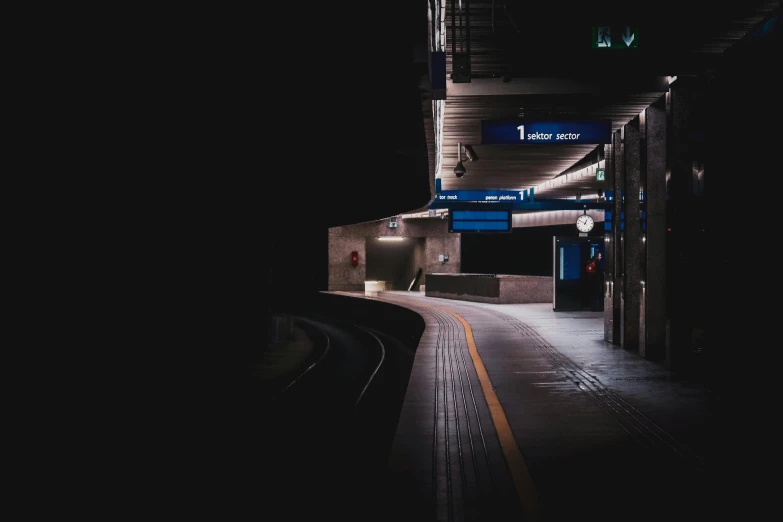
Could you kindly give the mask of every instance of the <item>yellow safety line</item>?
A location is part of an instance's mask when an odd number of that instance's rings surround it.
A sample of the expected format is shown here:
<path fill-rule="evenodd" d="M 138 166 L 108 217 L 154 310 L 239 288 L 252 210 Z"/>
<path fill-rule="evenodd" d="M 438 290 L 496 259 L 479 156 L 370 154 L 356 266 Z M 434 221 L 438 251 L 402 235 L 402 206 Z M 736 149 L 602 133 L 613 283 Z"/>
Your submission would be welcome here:
<path fill-rule="evenodd" d="M 506 461 L 519 497 L 526 515 L 526 520 L 537 521 L 541 519 L 541 515 L 539 499 L 526 463 L 510 427 L 504 410 L 493 388 L 492 384 L 482 360 L 477 350 L 471 327 L 464 318 L 450 310 L 435 307 L 454 316 L 461 322 L 464 328 L 470 355 L 472 359 L 494 423 Z"/>

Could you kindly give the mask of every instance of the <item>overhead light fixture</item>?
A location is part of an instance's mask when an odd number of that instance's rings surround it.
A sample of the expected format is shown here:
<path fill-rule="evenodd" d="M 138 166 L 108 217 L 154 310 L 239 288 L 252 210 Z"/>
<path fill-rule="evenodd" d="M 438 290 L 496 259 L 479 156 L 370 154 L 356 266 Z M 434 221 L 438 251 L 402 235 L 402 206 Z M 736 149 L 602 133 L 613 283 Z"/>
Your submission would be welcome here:
<path fill-rule="evenodd" d="M 377 238 L 379 239 L 377 240 L 384 241 L 401 241 L 405 238 L 404 237 L 396 236 L 382 236 Z"/>

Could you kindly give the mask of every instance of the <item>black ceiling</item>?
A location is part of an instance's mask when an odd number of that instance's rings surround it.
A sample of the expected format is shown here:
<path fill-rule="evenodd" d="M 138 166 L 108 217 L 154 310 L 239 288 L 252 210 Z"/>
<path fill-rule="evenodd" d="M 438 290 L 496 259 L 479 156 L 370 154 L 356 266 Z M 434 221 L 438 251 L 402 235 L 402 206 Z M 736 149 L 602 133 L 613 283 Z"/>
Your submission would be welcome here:
<path fill-rule="evenodd" d="M 779 1 L 752 0 L 724 2 L 696 0 L 686 2 L 670 0 L 614 2 L 532 2 L 524 0 L 492 1 L 444 0 L 447 6 L 446 31 L 451 32 L 451 5 L 469 5 L 472 73 L 474 77 L 501 76 L 510 64 L 513 75 L 518 77 L 596 74 L 613 69 L 629 74 L 664 75 L 697 74 L 716 65 L 721 53 L 736 42 L 780 5 Z M 593 25 L 629 25 L 638 28 L 639 48 L 620 50 L 593 49 L 591 45 Z"/>
<path fill-rule="evenodd" d="M 260 121 L 259 130 L 280 145 L 278 153 L 263 160 L 270 189 L 296 195 L 283 197 L 270 203 L 270 213 L 290 214 L 292 207 L 314 217 L 310 225 L 335 226 L 383 218 L 425 205 L 430 201 L 430 177 L 420 89 L 421 69 L 413 61 L 415 45 L 426 46 L 427 32 L 426 2 L 403 2 L 399 5 L 349 0 L 344 2 L 326 2 L 303 6 L 301 15 L 292 13 L 291 45 L 281 44 L 281 51 L 289 54 L 287 75 L 274 70 L 265 83 L 276 97 L 263 97 L 271 112 L 290 105 L 296 111 L 282 127 L 277 125 L 271 135 Z"/>

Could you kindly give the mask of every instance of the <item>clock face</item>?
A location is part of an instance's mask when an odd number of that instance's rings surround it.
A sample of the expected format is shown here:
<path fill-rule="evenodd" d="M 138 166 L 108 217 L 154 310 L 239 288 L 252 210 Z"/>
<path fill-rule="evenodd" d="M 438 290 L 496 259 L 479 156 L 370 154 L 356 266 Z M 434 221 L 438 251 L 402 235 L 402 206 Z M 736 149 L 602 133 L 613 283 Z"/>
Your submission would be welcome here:
<path fill-rule="evenodd" d="M 592 217 L 586 214 L 579 217 L 576 222 L 577 229 L 581 232 L 588 232 L 592 229 L 594 225 L 594 221 Z"/>

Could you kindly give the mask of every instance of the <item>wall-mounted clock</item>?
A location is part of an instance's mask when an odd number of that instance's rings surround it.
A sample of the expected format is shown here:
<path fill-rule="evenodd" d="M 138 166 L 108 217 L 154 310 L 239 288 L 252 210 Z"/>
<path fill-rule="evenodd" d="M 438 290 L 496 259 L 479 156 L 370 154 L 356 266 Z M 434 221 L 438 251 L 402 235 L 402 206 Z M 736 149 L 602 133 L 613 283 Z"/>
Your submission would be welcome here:
<path fill-rule="evenodd" d="M 577 229 L 581 232 L 588 232 L 592 229 L 594 225 L 594 221 L 592 217 L 586 214 L 578 217 L 576 224 Z"/>

